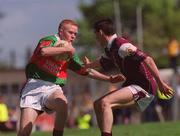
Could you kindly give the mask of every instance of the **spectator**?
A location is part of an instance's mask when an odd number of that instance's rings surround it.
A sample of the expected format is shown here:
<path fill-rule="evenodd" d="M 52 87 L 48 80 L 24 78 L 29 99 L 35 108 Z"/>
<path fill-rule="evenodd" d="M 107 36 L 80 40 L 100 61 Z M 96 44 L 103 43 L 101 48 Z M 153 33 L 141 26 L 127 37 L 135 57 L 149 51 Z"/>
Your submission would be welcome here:
<path fill-rule="evenodd" d="M 177 62 L 179 55 L 179 51 L 180 53 L 179 49 L 180 51 L 179 47 L 180 49 L 178 41 L 177 42 L 176 38 L 172 37 L 174 38 L 171 38 L 169 42 L 168 41 L 167 50 L 169 59 L 169 63 L 171 64 L 169 64 L 172 69 L 173 67 L 174 72 L 177 73 L 178 72 L 177 69 Z"/>
<path fill-rule="evenodd" d="M 9 116 L 8 109 L 7 105 L 5 104 L 3 96 L 0 95 L 0 131 L 8 132 L 11 131 L 15 131 L 16 130 L 14 126 L 13 128 L 13 126 L 9 120 Z"/>

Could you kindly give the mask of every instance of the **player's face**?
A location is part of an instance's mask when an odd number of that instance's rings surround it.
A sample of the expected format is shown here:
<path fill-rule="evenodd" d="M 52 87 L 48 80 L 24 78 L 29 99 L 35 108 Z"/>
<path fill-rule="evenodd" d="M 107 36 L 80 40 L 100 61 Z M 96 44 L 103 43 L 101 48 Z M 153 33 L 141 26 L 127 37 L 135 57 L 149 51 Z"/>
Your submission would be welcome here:
<path fill-rule="evenodd" d="M 59 34 L 62 39 L 72 43 L 76 38 L 76 36 L 78 32 L 78 27 L 74 25 L 69 24 L 65 24 L 65 26 L 64 24 L 60 30 L 59 29 Z"/>

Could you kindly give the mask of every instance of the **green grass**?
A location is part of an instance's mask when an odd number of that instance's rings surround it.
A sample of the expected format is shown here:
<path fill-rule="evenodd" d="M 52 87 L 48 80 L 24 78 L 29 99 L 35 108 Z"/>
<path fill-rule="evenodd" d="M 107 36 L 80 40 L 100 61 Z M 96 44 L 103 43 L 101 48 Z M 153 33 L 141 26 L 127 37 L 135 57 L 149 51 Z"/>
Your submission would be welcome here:
<path fill-rule="evenodd" d="M 113 136 L 180 136 L 180 122 L 167 122 L 165 123 L 150 123 L 135 125 L 122 125 L 114 126 L 113 129 Z M 87 130 L 71 129 L 65 129 L 65 132 L 64 136 L 100 136 L 100 132 L 99 132 L 98 128 L 92 128 Z M 51 136 L 51 133 L 36 132 L 31 135 L 33 136 Z M 0 136 L 16 136 L 16 134 L 14 133 L 0 133 Z"/>

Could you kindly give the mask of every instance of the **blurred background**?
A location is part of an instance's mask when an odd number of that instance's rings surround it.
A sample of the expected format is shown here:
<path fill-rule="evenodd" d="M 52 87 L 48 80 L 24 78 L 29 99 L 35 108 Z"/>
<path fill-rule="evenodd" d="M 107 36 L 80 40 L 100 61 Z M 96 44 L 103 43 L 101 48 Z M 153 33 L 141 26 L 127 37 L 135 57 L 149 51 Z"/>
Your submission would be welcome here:
<path fill-rule="evenodd" d="M 180 120 L 180 110 L 179 106 L 180 102 L 180 78 L 179 74 L 180 70 L 179 48 L 180 36 L 180 0 L 153 0 L 149 1 L 145 0 L 87 0 L 31 0 L 27 1 L 21 0 L 0 0 L 0 109 L 8 115 L 0 115 L 0 122 L 4 121 L 2 117 L 6 116 L 5 119 L 7 121 L 10 128 L 16 128 L 17 120 L 19 116 L 19 93 L 26 79 L 25 78 L 24 69 L 37 44 L 39 39 L 45 36 L 57 33 L 57 29 L 60 21 L 67 18 L 75 20 L 79 25 L 79 31 L 77 39 L 74 45 L 80 57 L 87 56 L 93 60 L 95 58 L 100 56 L 101 49 L 97 49 L 94 34 L 93 36 L 92 24 L 95 20 L 104 17 L 109 17 L 113 19 L 116 26 L 117 32 L 119 35 L 129 39 L 133 43 L 154 58 L 157 64 L 160 69 L 160 73 L 163 79 L 167 81 L 171 85 L 175 91 L 175 95 L 172 99 L 167 100 L 159 96 L 157 98 L 144 113 L 139 113 L 136 109 L 116 110 L 114 112 L 114 124 L 120 125 L 123 124 L 133 124 L 145 122 L 159 122 Z M 90 79 L 78 76 L 69 71 L 69 79 L 67 84 L 64 89 L 69 101 L 69 117 L 67 123 L 67 127 L 74 128 L 86 129 L 92 126 L 96 126 L 96 121 L 93 109 L 93 101 L 95 100 L 108 91 L 121 86 L 118 84 L 111 84 Z M 35 130 L 39 130 L 48 131 L 52 130 L 53 124 L 53 115 L 43 114 L 36 122 Z M 8 108 L 1 108 L 1 107 L 5 106 Z M 8 110 L 5 112 L 2 110 Z"/>

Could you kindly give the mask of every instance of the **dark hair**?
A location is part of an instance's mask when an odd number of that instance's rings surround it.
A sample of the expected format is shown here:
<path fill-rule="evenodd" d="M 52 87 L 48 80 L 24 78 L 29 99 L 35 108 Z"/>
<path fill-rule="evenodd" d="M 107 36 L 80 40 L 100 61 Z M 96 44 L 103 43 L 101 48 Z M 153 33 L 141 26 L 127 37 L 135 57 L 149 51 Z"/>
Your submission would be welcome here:
<path fill-rule="evenodd" d="M 93 27 L 96 33 L 97 32 L 100 30 L 101 30 L 107 35 L 112 35 L 116 33 L 115 30 L 114 24 L 112 20 L 108 18 L 104 18 L 106 19 L 101 19 L 95 22 L 93 26 Z"/>

